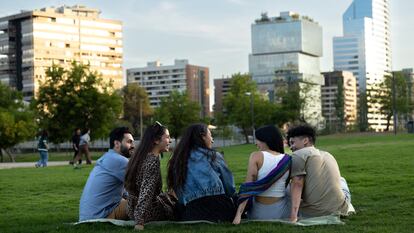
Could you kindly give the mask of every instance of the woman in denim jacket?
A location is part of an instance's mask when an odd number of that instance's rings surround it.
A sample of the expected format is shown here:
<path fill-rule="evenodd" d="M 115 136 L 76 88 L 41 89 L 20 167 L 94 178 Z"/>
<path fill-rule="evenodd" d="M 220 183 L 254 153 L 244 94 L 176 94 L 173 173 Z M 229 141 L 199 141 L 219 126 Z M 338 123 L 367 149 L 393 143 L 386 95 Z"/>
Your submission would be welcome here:
<path fill-rule="evenodd" d="M 187 128 L 174 151 L 168 165 L 168 171 L 167 184 L 169 189 L 175 192 L 179 203 L 182 207 L 180 211 L 180 219 L 185 221 L 196 220 L 205 220 L 217 222 L 224 221 L 232 221 L 236 210 L 232 198 L 235 192 L 234 179 L 221 154 L 212 149 L 213 138 L 206 124 L 193 124 Z"/>

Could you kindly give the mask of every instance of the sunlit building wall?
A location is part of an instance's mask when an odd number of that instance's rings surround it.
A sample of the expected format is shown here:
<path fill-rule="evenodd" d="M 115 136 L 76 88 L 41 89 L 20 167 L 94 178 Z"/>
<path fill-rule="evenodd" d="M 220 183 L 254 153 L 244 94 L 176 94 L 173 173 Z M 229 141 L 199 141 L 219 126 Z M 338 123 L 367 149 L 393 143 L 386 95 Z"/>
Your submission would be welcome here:
<path fill-rule="evenodd" d="M 350 126 L 356 124 L 357 114 L 357 101 L 356 80 L 352 72 L 344 71 L 336 71 L 332 72 L 326 72 L 322 73 L 324 76 L 325 82 L 322 88 L 322 112 L 329 126 L 337 126 L 340 121 L 338 115 L 343 115 L 344 117 L 343 121 L 345 126 Z M 341 94 L 343 104 L 340 108 L 343 112 L 340 114 L 338 112 L 337 105 L 339 107 L 340 101 L 338 101 Z"/>
<path fill-rule="evenodd" d="M 214 113 L 219 113 L 223 111 L 223 99 L 227 94 L 230 90 L 231 86 L 231 78 L 222 78 L 220 79 L 214 79 L 214 99 L 215 101 L 213 107 Z"/>
<path fill-rule="evenodd" d="M 112 81 L 115 88 L 120 88 L 124 85 L 122 69 L 123 56 L 122 31 L 122 25 L 121 21 L 100 18 L 100 10 L 89 8 L 84 6 L 76 5 L 71 7 L 65 6 L 54 8 L 43 8 L 39 10 L 25 11 L 18 14 L 0 18 L 0 81 L 5 83 L 23 92 L 25 99 L 29 99 L 34 96 L 38 89 L 40 81 L 44 80 L 46 69 L 56 63 L 65 68 L 69 68 L 73 60 L 90 65 L 92 70 L 98 72 L 106 82 Z"/>

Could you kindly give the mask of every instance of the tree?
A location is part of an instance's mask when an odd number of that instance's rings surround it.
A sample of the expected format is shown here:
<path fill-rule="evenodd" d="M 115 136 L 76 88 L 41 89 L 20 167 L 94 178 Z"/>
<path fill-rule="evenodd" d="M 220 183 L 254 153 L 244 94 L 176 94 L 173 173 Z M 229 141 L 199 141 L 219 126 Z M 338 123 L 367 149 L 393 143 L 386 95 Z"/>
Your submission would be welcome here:
<path fill-rule="evenodd" d="M 177 91 L 173 91 L 169 97 L 163 98 L 162 97 L 160 105 L 155 111 L 155 118 L 159 121 L 164 125 L 168 126 L 169 132 L 173 138 L 178 139 L 182 132 L 189 124 L 194 123 L 200 121 L 200 114 L 201 108 L 199 104 L 191 100 L 186 92 L 181 93 Z"/>
<path fill-rule="evenodd" d="M 36 125 L 34 120 L 33 113 L 29 108 L 29 106 L 23 102 L 22 96 L 20 92 L 11 89 L 0 82 L 0 152 L 1 162 L 3 162 L 3 153 L 7 153 L 12 161 L 14 162 L 14 158 L 11 154 L 8 149 L 9 148 L 25 140 L 32 138 L 35 134 Z"/>
<path fill-rule="evenodd" d="M 335 129 L 340 131 L 338 132 L 343 132 L 345 128 L 346 125 L 345 120 L 345 113 L 344 109 L 345 101 L 343 84 L 343 80 L 341 79 L 339 79 L 337 85 L 337 95 L 334 103 L 335 109 L 335 114 L 337 118 L 336 125 Z"/>
<path fill-rule="evenodd" d="M 254 105 L 258 101 L 259 96 L 256 90 L 256 84 L 252 80 L 250 75 L 246 74 L 237 73 L 232 75 L 231 79 L 229 92 L 227 94 L 223 99 L 223 115 L 219 121 L 224 122 L 219 124 L 222 125 L 228 123 L 233 124 L 242 130 L 242 133 L 245 137 L 246 143 L 249 143 L 248 136 L 252 131 L 251 101 L 252 98 L 253 102 L 253 110 L 258 107 Z M 250 93 L 252 95 L 247 97 L 246 93 Z"/>
<path fill-rule="evenodd" d="M 283 113 L 285 122 L 301 122 L 306 123 L 306 118 L 305 114 L 307 101 L 313 101 L 309 96 L 310 88 L 311 88 L 310 84 L 304 83 L 300 83 L 297 81 L 291 80 L 287 80 L 285 84 L 278 87 L 277 95 L 281 105 L 281 112 Z"/>
<path fill-rule="evenodd" d="M 141 119 L 141 109 L 142 111 L 142 120 L 147 119 L 154 114 L 154 110 L 150 105 L 148 95 L 145 89 L 136 83 L 131 83 L 127 85 L 122 89 L 123 101 L 123 108 L 124 114 L 123 119 L 131 123 L 134 130 L 135 135 L 138 135 Z"/>
<path fill-rule="evenodd" d="M 405 114 L 410 111 L 408 95 L 407 94 L 407 84 L 405 79 L 401 72 L 396 72 L 391 76 L 384 76 L 384 80 L 376 87 L 373 96 L 373 102 L 380 104 L 380 113 L 386 116 L 387 123 L 386 130 L 387 131 L 389 130 L 390 122 L 393 116 L 393 111 L 394 107 L 398 113 Z M 393 86 L 394 84 L 395 98 L 395 103 L 393 103 Z"/>
<path fill-rule="evenodd" d="M 122 99 L 113 89 L 112 82 L 104 82 L 96 72 L 90 71 L 89 65 L 85 65 L 73 62 L 70 70 L 65 70 L 61 67 L 54 65 L 46 71 L 46 79 L 40 83 L 39 91 L 37 97 L 34 102 L 34 106 L 39 120 L 40 126 L 48 130 L 50 135 L 50 141 L 54 143 L 60 143 L 68 140 L 70 137 L 74 128 L 78 127 L 91 129 L 91 134 L 92 138 L 97 138 L 106 137 L 120 115 L 122 107 Z"/>
<path fill-rule="evenodd" d="M 366 93 L 362 91 L 362 92 L 359 93 L 359 99 L 358 97 L 359 102 L 358 113 L 358 127 L 360 132 L 364 132 L 368 130 L 369 130 L 368 117 L 367 119 L 368 109 L 368 98 L 371 98 L 371 90 L 367 90 L 367 92 Z"/>
<path fill-rule="evenodd" d="M 252 124 L 253 119 L 255 128 L 267 124 L 279 124 L 280 122 L 281 114 L 279 110 L 279 106 L 268 101 L 268 98 L 260 95 L 257 91 L 255 82 L 252 80 L 250 75 L 237 73 L 232 75 L 229 93 L 223 98 L 223 113 L 217 114 L 217 119 L 218 125 L 223 126 L 229 124 L 233 124 L 241 129 L 242 133 L 245 137 L 246 143 L 249 143 L 248 135 L 253 133 Z M 254 119 L 252 117 L 251 107 L 253 107 Z"/>

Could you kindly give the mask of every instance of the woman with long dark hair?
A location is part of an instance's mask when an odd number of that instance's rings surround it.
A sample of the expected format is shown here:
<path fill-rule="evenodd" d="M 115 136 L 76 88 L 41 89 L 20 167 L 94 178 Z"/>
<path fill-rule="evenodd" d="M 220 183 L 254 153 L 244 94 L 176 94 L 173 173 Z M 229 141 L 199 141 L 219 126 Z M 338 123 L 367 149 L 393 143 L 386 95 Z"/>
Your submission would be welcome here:
<path fill-rule="evenodd" d="M 238 209 L 232 224 L 239 224 L 247 203 L 250 203 L 250 208 L 247 212 L 247 217 L 251 219 L 275 219 L 288 218 L 290 213 L 289 202 L 285 195 L 285 190 L 289 177 L 289 173 L 291 165 L 291 156 L 284 154 L 284 147 L 282 134 L 274 125 L 268 125 L 255 130 L 256 141 L 256 145 L 260 151 L 253 152 L 250 156 L 246 178 L 246 182 L 241 185 L 239 192 L 239 204 Z"/>
<path fill-rule="evenodd" d="M 186 129 L 173 153 L 168 165 L 168 170 L 167 185 L 170 190 L 174 190 L 180 205 L 180 219 L 185 221 L 194 220 L 205 220 L 217 222 L 224 221 L 230 221 L 234 218 L 235 208 L 232 197 L 235 192 L 233 176 L 225 163 L 222 155 L 212 149 L 213 138 L 206 124 L 193 124 Z"/>
<path fill-rule="evenodd" d="M 168 129 L 157 122 L 145 130 L 141 141 L 134 154 L 129 161 L 125 177 L 125 188 L 129 194 L 127 199 L 128 203 L 128 216 L 135 221 L 135 230 L 143 230 L 145 222 L 161 220 L 172 220 L 174 217 L 174 209 L 175 199 L 166 193 L 162 193 L 162 182 L 160 164 L 160 153 L 169 151 L 169 146 L 171 141 Z"/>

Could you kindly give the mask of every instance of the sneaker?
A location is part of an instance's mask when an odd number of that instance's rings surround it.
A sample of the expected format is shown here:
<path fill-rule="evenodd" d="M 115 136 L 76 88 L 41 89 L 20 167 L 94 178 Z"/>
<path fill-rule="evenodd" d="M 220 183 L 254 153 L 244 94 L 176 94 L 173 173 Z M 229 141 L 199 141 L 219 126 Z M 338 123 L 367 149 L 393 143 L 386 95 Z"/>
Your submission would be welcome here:
<path fill-rule="evenodd" d="M 81 169 L 82 167 L 80 165 L 74 164 L 73 167 L 75 169 Z"/>
<path fill-rule="evenodd" d="M 36 163 L 35 166 L 37 168 L 41 167 L 40 166 L 40 165 Z"/>
<path fill-rule="evenodd" d="M 75 163 L 73 161 L 69 161 L 69 164 L 72 165 Z"/>

